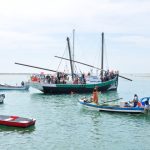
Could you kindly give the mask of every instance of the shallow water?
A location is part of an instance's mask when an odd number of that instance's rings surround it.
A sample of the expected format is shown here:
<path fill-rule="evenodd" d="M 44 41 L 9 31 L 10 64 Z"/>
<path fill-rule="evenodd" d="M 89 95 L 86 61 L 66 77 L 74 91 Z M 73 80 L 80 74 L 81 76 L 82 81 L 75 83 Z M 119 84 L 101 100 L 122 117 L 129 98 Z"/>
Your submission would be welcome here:
<path fill-rule="evenodd" d="M 18 115 L 24 117 L 31 117 L 36 119 L 36 125 L 25 129 L 12 127 L 0 126 L 0 138 L 1 140 L 0 149 L 7 150 L 11 149 L 16 150 L 25 150 L 29 149 L 42 150 L 63 150 L 100 150 L 98 149 L 107 150 L 113 149 L 118 150 L 149 150 L 149 139 L 150 133 L 149 129 L 150 121 L 150 115 L 128 114 L 111 113 L 92 111 L 85 108 L 78 104 L 78 99 L 84 96 L 90 96 L 90 94 L 60 95 L 45 95 L 38 91 L 30 87 L 29 91 L 0 91 L 6 95 L 4 104 L 0 105 L 0 114 L 5 115 Z M 135 93 L 139 95 L 139 97 L 150 96 L 149 92 L 150 78 L 139 77 L 131 76 L 134 81 L 130 82 L 119 78 L 119 86 L 117 92 L 113 92 L 101 93 L 100 98 L 105 100 L 118 98 L 119 97 L 123 97 L 123 100 L 128 101 L 132 99 Z M 3 83 L 20 84 L 22 80 L 28 80 L 29 76 L 25 75 L 0 75 L 0 82 Z"/>

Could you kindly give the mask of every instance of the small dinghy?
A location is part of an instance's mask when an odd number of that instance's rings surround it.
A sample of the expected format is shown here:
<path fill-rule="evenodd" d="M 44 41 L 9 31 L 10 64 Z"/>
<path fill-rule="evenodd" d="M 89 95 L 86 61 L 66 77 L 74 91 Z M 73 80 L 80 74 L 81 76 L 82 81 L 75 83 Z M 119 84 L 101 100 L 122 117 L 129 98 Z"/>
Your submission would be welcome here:
<path fill-rule="evenodd" d="M 146 113 L 149 108 L 145 108 L 144 106 L 138 107 L 129 106 L 127 103 L 128 102 L 120 102 L 120 105 L 111 105 L 105 102 L 101 104 L 96 104 L 93 102 L 88 101 L 88 99 L 84 98 L 80 99 L 79 98 L 79 102 L 80 104 L 92 109 L 100 111 L 113 112 L 128 113 Z M 107 101 L 110 102 L 112 101 Z"/>
<path fill-rule="evenodd" d="M 28 90 L 29 88 L 29 83 L 25 83 L 21 85 L 16 85 L 15 87 L 15 85 L 1 84 L 0 85 L 0 90 Z"/>
<path fill-rule="evenodd" d="M 0 104 L 3 104 L 5 98 L 5 94 L 0 94 Z"/>
<path fill-rule="evenodd" d="M 12 126 L 17 127 L 24 127 L 22 128 L 28 127 L 35 124 L 36 120 L 32 118 L 25 118 L 17 116 L 12 116 L 0 115 L 0 125 Z"/>

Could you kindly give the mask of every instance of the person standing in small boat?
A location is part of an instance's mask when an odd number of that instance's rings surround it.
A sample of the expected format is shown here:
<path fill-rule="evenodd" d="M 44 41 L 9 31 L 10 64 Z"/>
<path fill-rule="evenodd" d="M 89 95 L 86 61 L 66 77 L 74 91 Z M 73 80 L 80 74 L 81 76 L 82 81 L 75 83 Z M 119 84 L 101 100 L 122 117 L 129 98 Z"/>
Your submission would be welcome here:
<path fill-rule="evenodd" d="M 96 86 L 93 91 L 92 96 L 91 98 L 94 103 L 98 104 L 98 92 Z"/>

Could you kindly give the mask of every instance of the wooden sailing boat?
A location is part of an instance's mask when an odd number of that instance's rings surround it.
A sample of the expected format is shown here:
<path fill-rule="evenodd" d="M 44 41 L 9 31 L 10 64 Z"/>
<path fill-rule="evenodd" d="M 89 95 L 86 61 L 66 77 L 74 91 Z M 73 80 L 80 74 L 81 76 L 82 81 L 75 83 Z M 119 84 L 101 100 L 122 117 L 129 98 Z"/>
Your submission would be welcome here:
<path fill-rule="evenodd" d="M 69 52 L 70 60 L 69 58 L 70 62 L 71 70 L 72 82 L 67 82 L 66 80 L 62 82 L 61 83 L 59 79 L 59 82 L 45 82 L 45 80 L 41 80 L 40 76 L 39 75 L 38 80 L 31 80 L 30 85 L 30 86 L 39 90 L 45 93 L 52 94 L 62 94 L 79 93 L 91 93 L 96 86 L 97 88 L 97 90 L 100 91 L 106 91 L 111 89 L 112 86 L 114 88 L 112 89 L 117 89 L 118 85 L 118 74 L 115 74 L 112 78 L 105 81 L 93 82 L 89 83 L 83 82 L 73 82 L 75 79 L 75 75 L 73 69 L 72 61 L 73 63 L 73 61 L 71 57 L 70 45 L 69 38 L 67 38 Z M 63 73 L 48 69 L 34 66 L 18 63 L 14 63 L 16 64 L 29 67 L 45 70 L 56 72 L 58 73 L 58 76 L 56 77 L 59 77 L 59 74 L 63 74 Z M 104 33 L 102 33 L 102 58 L 101 73 L 101 77 L 103 77 L 103 49 Z"/>

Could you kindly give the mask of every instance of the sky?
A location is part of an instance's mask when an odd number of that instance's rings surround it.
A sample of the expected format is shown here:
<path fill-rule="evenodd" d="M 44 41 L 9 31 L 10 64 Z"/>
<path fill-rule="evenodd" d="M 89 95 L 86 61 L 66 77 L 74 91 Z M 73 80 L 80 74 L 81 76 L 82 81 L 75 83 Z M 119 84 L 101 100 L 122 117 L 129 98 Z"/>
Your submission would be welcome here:
<path fill-rule="evenodd" d="M 9 73 L 46 72 L 46 71 L 20 66 L 13 63 L 17 62 L 37 66 L 54 70 L 63 71 L 69 69 L 69 63 L 54 57 L 57 56 L 69 58 L 66 38 L 70 37 L 71 51 L 73 46 L 73 29 L 75 29 L 74 40 L 74 59 L 100 68 L 101 56 L 101 33 L 104 32 L 104 47 L 105 69 L 115 70 L 119 70 L 120 73 L 150 73 L 150 66 L 149 68 L 150 60 L 150 18 L 149 20 L 150 12 L 150 0 L 125 0 L 127 1 L 119 0 L 12 0 L 0 0 L 0 57 L 1 55 L 0 64 L 0 73 Z M 77 71 L 85 72 L 91 70 L 92 68 L 76 64 Z"/>

